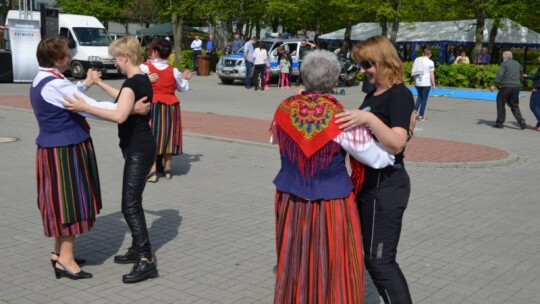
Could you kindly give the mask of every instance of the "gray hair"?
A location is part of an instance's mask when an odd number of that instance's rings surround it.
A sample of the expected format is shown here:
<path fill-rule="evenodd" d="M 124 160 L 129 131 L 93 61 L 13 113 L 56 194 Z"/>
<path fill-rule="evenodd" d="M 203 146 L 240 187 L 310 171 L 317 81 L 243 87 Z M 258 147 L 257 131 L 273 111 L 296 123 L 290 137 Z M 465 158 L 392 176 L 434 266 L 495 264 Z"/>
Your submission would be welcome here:
<path fill-rule="evenodd" d="M 332 91 L 338 80 L 339 74 L 341 69 L 340 64 L 335 54 L 325 50 L 315 50 L 307 53 L 302 62 L 300 71 L 303 83 L 308 92 L 321 93 L 329 93 Z"/>
<path fill-rule="evenodd" d="M 503 54 L 503 60 L 505 60 L 513 57 L 513 55 L 511 51 L 504 51 Z"/>

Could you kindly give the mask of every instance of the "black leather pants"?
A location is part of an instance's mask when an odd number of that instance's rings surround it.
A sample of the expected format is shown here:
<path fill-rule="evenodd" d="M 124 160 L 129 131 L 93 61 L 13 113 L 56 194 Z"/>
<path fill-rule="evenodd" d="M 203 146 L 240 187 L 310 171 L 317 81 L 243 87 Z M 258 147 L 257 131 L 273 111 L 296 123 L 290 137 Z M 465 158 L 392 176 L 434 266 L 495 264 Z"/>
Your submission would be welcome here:
<path fill-rule="evenodd" d="M 124 155 L 125 162 L 123 175 L 122 196 L 122 211 L 126 222 L 131 230 L 132 238 L 132 249 L 138 253 L 140 257 L 152 258 L 152 254 L 142 202 L 142 195 L 147 182 L 147 177 L 156 158 L 155 149 L 144 153 L 135 153 L 125 152 Z"/>

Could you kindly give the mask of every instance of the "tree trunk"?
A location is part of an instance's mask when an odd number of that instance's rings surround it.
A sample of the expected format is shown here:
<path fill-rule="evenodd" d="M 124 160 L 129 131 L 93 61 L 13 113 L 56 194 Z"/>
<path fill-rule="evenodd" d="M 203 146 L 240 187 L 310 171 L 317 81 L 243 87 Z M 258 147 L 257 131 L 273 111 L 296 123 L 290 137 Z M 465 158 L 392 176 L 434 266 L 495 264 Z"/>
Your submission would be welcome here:
<path fill-rule="evenodd" d="M 385 37 L 387 37 L 388 32 L 387 19 L 386 17 L 382 17 L 380 22 L 381 30 L 381 35 Z"/>
<path fill-rule="evenodd" d="M 172 26 L 174 42 L 173 47 L 173 52 L 175 56 L 174 60 L 174 64 L 175 66 L 179 66 L 181 61 L 181 46 L 183 35 L 183 33 L 184 19 L 177 14 L 178 13 L 173 13 L 172 18 Z"/>
<path fill-rule="evenodd" d="M 256 32 L 255 36 L 258 36 L 256 37 L 261 38 L 260 35 L 261 30 L 261 26 L 260 19 L 258 19 L 255 23 L 255 28 Z"/>
<path fill-rule="evenodd" d="M 353 21 L 349 20 L 346 27 L 344 37 L 343 44 L 341 49 L 341 53 L 344 54 L 345 54 L 350 50 L 351 46 L 351 38 L 352 26 L 352 22 Z"/>
<path fill-rule="evenodd" d="M 249 20 L 244 24 L 244 28 L 245 26 L 243 37 L 244 35 L 244 40 L 248 41 L 251 37 L 251 22 Z"/>
<path fill-rule="evenodd" d="M 476 26 L 475 41 L 475 45 L 473 49 L 471 59 L 472 59 L 471 63 L 476 63 L 477 61 L 478 56 L 481 52 L 484 35 L 483 33 L 485 28 L 485 12 L 486 11 L 482 10 L 476 12 Z"/>
<path fill-rule="evenodd" d="M 494 47 L 495 41 L 498 31 L 498 23 L 493 20 L 492 27 L 490 31 L 488 43 L 488 49 L 490 50 L 491 54 L 491 63 L 495 63 L 494 62 L 498 63 L 499 61 L 499 49 Z"/>
<path fill-rule="evenodd" d="M 390 41 L 394 44 L 395 44 L 397 40 L 397 36 L 399 28 L 399 17 L 401 1 L 399 0 L 394 0 L 393 3 L 393 7 L 394 13 L 392 23 L 392 28 L 390 37 Z"/>

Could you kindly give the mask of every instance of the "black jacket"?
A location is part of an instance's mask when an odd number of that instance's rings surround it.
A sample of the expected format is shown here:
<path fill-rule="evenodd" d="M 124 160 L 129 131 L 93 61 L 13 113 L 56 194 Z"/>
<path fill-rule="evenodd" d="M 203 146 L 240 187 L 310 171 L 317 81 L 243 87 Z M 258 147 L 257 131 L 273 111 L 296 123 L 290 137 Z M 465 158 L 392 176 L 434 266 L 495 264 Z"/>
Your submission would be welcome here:
<path fill-rule="evenodd" d="M 534 75 L 529 75 L 525 78 L 528 79 L 532 79 L 533 81 L 533 88 L 540 90 L 540 68 L 538 68 L 538 69 Z"/>

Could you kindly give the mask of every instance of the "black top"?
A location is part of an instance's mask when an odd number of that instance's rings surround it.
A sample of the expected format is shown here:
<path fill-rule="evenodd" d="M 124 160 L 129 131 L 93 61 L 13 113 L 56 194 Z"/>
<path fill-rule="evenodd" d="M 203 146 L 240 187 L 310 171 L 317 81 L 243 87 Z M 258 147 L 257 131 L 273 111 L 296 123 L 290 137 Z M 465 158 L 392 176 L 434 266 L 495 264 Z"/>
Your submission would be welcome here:
<path fill-rule="evenodd" d="M 528 75 L 527 79 L 532 79 L 533 81 L 533 88 L 538 89 L 540 89 L 540 69 L 539 67 L 534 75 Z"/>
<path fill-rule="evenodd" d="M 299 60 L 303 60 L 303 59 L 308 52 L 312 51 L 312 49 L 311 45 L 306 44 L 305 46 L 301 45 L 299 49 Z"/>
<path fill-rule="evenodd" d="M 150 112 L 146 115 L 141 115 L 131 114 L 126 121 L 118 125 L 118 133 L 120 140 L 120 147 L 123 152 L 145 152 L 154 151 L 156 148 L 154 139 L 149 125 L 150 117 Z M 129 88 L 135 93 L 135 102 L 145 96 L 148 97 L 146 102 L 150 102 L 152 100 L 153 94 L 151 83 L 147 75 L 141 74 L 137 74 L 132 77 L 127 79 L 122 85 L 120 92 L 125 88 Z M 118 98 L 114 101 L 117 102 Z"/>
<path fill-rule="evenodd" d="M 403 84 L 397 84 L 381 94 L 377 96 L 373 95 L 374 91 L 369 93 L 360 107 L 361 110 L 365 110 L 371 112 L 381 120 L 386 125 L 391 128 L 396 127 L 401 127 L 407 131 L 409 129 L 411 114 L 414 109 L 414 99 L 410 90 Z M 395 155 L 395 164 L 403 164 L 403 150 L 399 154 Z"/>

